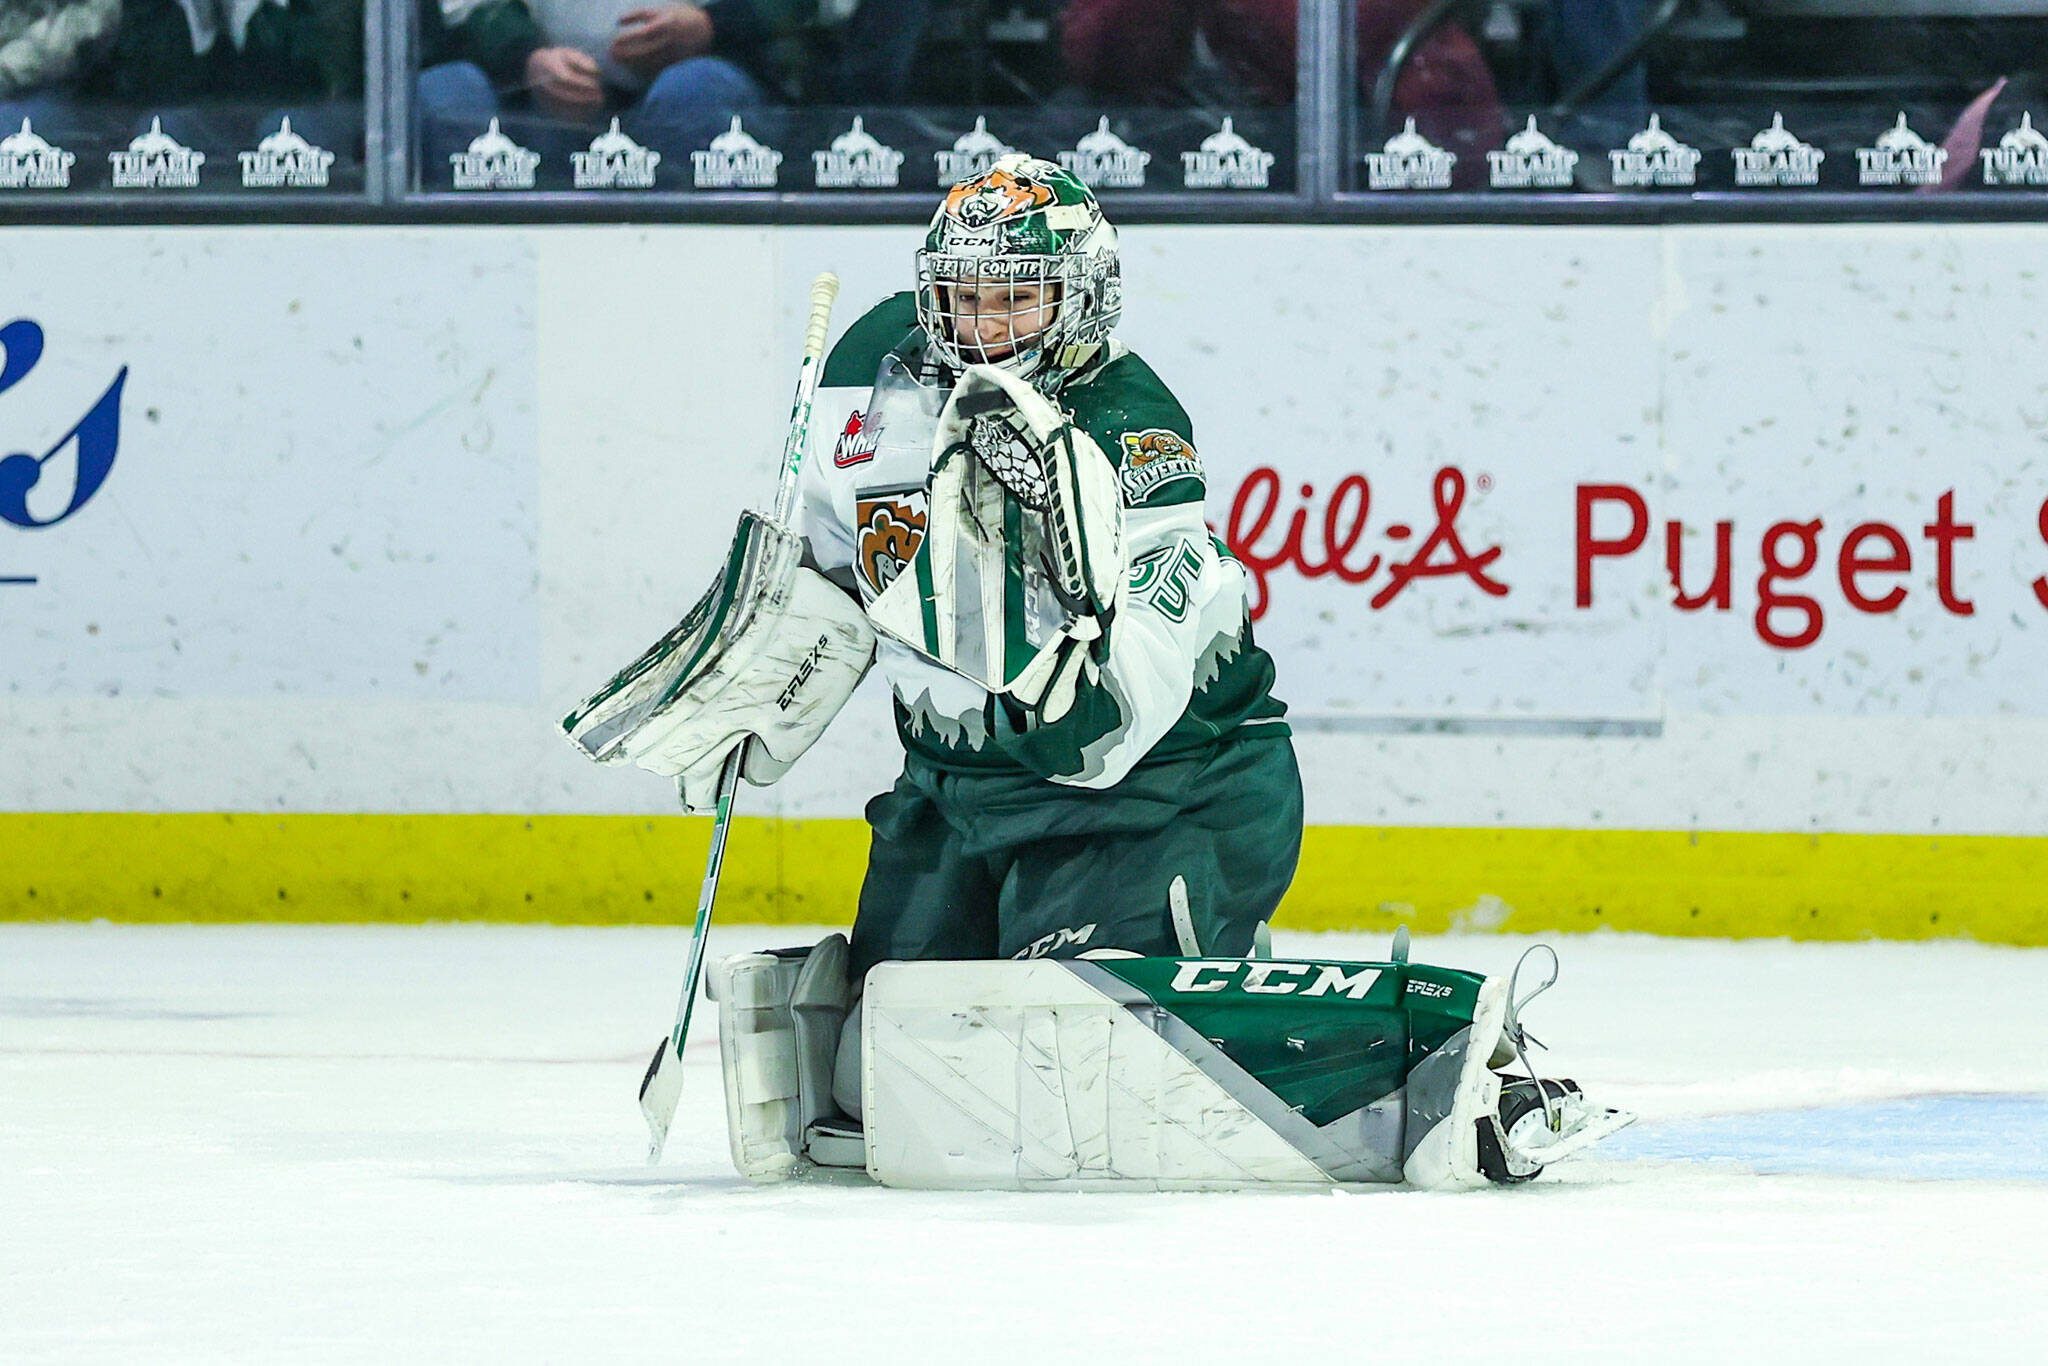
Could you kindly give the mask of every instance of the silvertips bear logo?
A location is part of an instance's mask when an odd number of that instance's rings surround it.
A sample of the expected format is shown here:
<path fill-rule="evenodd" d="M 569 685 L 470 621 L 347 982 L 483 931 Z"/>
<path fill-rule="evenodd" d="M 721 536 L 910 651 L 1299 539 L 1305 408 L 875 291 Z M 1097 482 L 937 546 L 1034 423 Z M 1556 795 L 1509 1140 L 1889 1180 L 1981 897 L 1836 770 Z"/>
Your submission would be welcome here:
<path fill-rule="evenodd" d="M 1184 186 L 1189 189 L 1267 189 L 1270 183 L 1270 172 L 1275 156 L 1250 143 L 1235 131 L 1232 117 L 1225 116 L 1218 132 L 1205 138 L 1196 151 L 1182 153 Z"/>
<path fill-rule="evenodd" d="M 1748 148 L 1732 148 L 1737 186 L 1746 188 L 1811 187 L 1818 185 L 1820 167 L 1827 154 L 1801 141 L 1785 128 L 1782 113 L 1774 113 L 1772 125 L 1755 136 Z"/>
<path fill-rule="evenodd" d="M 922 485 L 860 491 L 855 498 L 855 567 L 871 596 L 878 596 L 909 563 L 923 541 L 928 521 L 928 492 Z"/>
<path fill-rule="evenodd" d="M 1663 129 L 1658 114 L 1651 113 L 1647 128 L 1631 137 L 1625 149 L 1609 150 L 1613 183 L 1617 188 L 1692 187 L 1697 184 L 1697 169 L 1703 154 L 1697 149 L 1679 141 Z"/>
<path fill-rule="evenodd" d="M 498 119 L 492 117 L 485 132 L 472 140 L 465 152 L 450 154 L 454 188 L 458 190 L 531 190 L 541 155 L 518 145 L 502 132 Z"/>
<path fill-rule="evenodd" d="M 940 187 L 949 187 L 960 181 L 985 174 L 992 168 L 997 160 L 1015 150 L 987 130 L 985 117 L 977 116 L 972 129 L 955 141 L 951 149 L 934 153 L 937 172 L 937 182 Z"/>
<path fill-rule="evenodd" d="M 866 130 L 861 116 L 855 115 L 848 131 L 835 137 L 826 149 L 812 152 L 815 183 L 821 189 L 862 188 L 896 188 L 899 184 L 900 170 L 905 154 L 881 142 Z"/>
<path fill-rule="evenodd" d="M 205 154 L 187 148 L 162 131 L 160 117 L 153 117 L 149 130 L 133 139 L 126 150 L 109 153 L 114 188 L 163 189 L 195 189 L 200 184 L 200 168 L 206 160 Z"/>
<path fill-rule="evenodd" d="M 1451 188 L 1453 171 L 1459 156 L 1432 143 L 1418 131 L 1415 118 L 1408 117 L 1403 130 L 1387 140 L 1381 152 L 1365 154 L 1368 188 L 1375 191 L 1444 190 Z"/>
<path fill-rule="evenodd" d="M 1141 503 L 1158 487 L 1176 479 L 1202 476 L 1202 466 L 1194 448 L 1173 431 L 1155 428 L 1123 433 L 1121 439 L 1123 454 L 1119 475 L 1128 502 L 1134 505 Z"/>
<path fill-rule="evenodd" d="M 2024 113 L 2020 127 L 2004 135 L 1996 148 L 1983 152 L 1984 183 L 1988 186 L 2048 186 L 2048 138 L 2035 128 L 2029 111 Z"/>
<path fill-rule="evenodd" d="M 76 160 L 75 154 L 53 145 L 33 131 L 29 117 L 23 117 L 19 131 L 0 139 L 0 189 L 63 189 L 69 186 L 71 169 Z"/>
<path fill-rule="evenodd" d="M 1074 149 L 1058 152 L 1058 159 L 1061 165 L 1092 189 L 1142 188 L 1145 183 L 1145 171 L 1152 158 L 1151 153 L 1132 146 L 1110 130 L 1108 116 L 1102 116 L 1096 129 L 1081 138 Z"/>
<path fill-rule="evenodd" d="M 261 139 L 255 150 L 237 153 L 244 188 L 326 188 L 330 182 L 330 170 L 336 154 L 311 144 L 294 131 L 288 116 L 281 118 L 279 130 Z"/>
<path fill-rule="evenodd" d="M 1494 189 L 1563 189 L 1572 186 L 1579 155 L 1576 151 L 1560 146 L 1539 130 L 1536 116 L 1531 115 L 1523 129 L 1508 138 L 1505 149 L 1487 152 L 1490 183 Z"/>
<path fill-rule="evenodd" d="M 1949 152 L 1926 141 L 1909 127 L 1905 113 L 1901 111 L 1894 126 L 1879 136 L 1874 146 L 1857 149 L 1860 184 L 1865 187 L 1932 186 L 1940 184 Z"/>
<path fill-rule="evenodd" d="M 661 153 L 642 146 L 621 130 L 620 120 L 614 116 L 608 129 L 596 136 L 586 150 L 571 154 L 574 187 L 578 189 L 651 189 L 655 183 L 655 170 L 662 158 Z"/>
<path fill-rule="evenodd" d="M 740 116 L 734 115 L 727 130 L 714 137 L 707 150 L 692 152 L 694 185 L 701 189 L 770 189 L 776 186 L 783 153 L 763 144 L 744 130 Z"/>

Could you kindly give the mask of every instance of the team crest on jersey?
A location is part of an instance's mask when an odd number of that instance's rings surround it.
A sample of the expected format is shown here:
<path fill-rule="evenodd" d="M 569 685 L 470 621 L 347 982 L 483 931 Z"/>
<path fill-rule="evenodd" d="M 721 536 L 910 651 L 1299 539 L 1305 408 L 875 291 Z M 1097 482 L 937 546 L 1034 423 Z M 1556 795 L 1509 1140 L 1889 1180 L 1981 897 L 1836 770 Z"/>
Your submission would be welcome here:
<path fill-rule="evenodd" d="M 969 227 L 978 228 L 1053 205 L 1056 197 L 1050 187 L 1038 181 L 1019 177 L 1007 170 L 995 169 L 975 180 L 954 187 L 945 198 L 946 213 Z"/>
<path fill-rule="evenodd" d="M 856 410 L 850 414 L 837 439 L 832 455 L 832 462 L 836 468 L 846 468 L 873 460 L 877 449 L 877 436 L 861 411 Z"/>
<path fill-rule="evenodd" d="M 879 595 L 910 561 L 923 541 L 927 526 L 928 492 L 922 485 L 865 491 L 857 495 L 854 534 L 856 567 L 871 595 Z"/>
<path fill-rule="evenodd" d="M 1176 433 L 1165 429 L 1147 429 L 1124 433 L 1121 439 L 1124 455 L 1119 475 L 1127 500 L 1133 504 L 1140 503 L 1156 488 L 1174 479 L 1201 476 L 1201 465 L 1194 448 Z"/>

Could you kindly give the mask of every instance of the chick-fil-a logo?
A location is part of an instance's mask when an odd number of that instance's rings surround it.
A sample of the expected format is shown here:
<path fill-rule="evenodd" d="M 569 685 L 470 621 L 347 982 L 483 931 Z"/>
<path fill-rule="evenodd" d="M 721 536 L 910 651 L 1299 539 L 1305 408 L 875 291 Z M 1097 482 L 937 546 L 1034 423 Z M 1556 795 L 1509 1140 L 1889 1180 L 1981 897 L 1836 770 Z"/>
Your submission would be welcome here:
<path fill-rule="evenodd" d="M 35 532 L 55 527 L 80 511 L 103 486 L 117 457 L 120 433 L 120 403 L 128 372 L 125 365 L 82 417 L 39 456 L 21 450 L 0 457 L 0 523 Z M 6 431 L 4 395 L 27 378 L 42 358 L 45 340 L 43 328 L 27 318 L 0 325 L 0 432 Z M 74 454 L 70 495 L 61 508 L 39 517 L 28 505 L 29 494 L 42 482 L 51 465 L 68 447 Z M 0 584 L 33 584 L 34 576 L 0 574 Z"/>
<path fill-rule="evenodd" d="M 1285 491 L 1279 472 L 1263 465 L 1248 475 L 1233 498 L 1223 539 L 1249 574 L 1251 617 L 1260 619 L 1270 604 L 1270 575 L 1288 570 L 1310 580 L 1332 575 L 1347 584 L 1364 584 L 1382 570 L 1384 557 L 1376 552 L 1357 557 L 1372 508 L 1372 487 L 1364 474 L 1347 474 L 1329 490 L 1316 517 L 1316 488 L 1307 482 L 1298 486 L 1299 500 L 1281 531 L 1275 531 Z M 1405 558 L 1390 548 L 1384 560 L 1387 578 L 1367 602 L 1371 609 L 1383 609 L 1414 581 L 1424 578 L 1463 576 L 1488 596 L 1506 597 L 1511 587 L 1487 572 L 1504 551 L 1497 545 L 1474 553 L 1463 543 L 1456 524 L 1467 497 L 1467 478 L 1457 466 L 1439 468 L 1433 479 L 1434 527 Z M 1404 522 L 1386 524 L 1381 534 L 1396 548 L 1413 539 L 1416 530 Z M 1482 474 L 1477 482 L 1483 491 L 1491 482 Z"/>

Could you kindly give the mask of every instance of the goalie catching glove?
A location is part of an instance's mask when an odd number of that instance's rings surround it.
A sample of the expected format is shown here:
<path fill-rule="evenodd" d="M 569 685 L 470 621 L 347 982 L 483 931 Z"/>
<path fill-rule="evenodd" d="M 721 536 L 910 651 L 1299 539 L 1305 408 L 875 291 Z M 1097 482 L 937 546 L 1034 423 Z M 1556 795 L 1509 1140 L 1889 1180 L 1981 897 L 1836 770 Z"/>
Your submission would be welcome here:
<path fill-rule="evenodd" d="M 858 605 L 815 569 L 804 564 L 802 538 L 763 517 L 744 513 L 719 578 L 677 626 L 561 721 L 562 730 L 580 751 L 597 762 L 630 761 L 653 772 L 678 778 L 683 805 L 694 813 L 713 809 L 721 767 L 733 749 L 751 739 L 742 774 L 757 787 L 772 784 L 810 747 L 845 703 L 874 659 L 876 635 Z"/>
<path fill-rule="evenodd" d="M 1043 721 L 1056 721 L 1071 708 L 1083 672 L 1099 668 L 1129 570 L 1116 468 L 1091 437 L 1028 383 L 993 365 L 973 365 L 962 374 L 938 420 L 926 536 L 909 564 L 871 604 L 869 614 L 878 628 L 982 687 L 1038 710 Z"/>

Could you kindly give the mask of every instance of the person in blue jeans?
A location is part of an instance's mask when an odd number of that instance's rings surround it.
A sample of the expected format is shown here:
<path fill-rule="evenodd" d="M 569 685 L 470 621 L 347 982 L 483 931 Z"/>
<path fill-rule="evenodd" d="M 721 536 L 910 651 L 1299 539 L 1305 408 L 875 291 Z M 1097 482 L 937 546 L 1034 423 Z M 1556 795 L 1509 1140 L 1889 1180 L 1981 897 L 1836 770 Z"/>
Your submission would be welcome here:
<path fill-rule="evenodd" d="M 423 68 L 416 80 L 422 151 L 429 178 L 442 171 L 494 117 L 509 136 L 559 168 L 572 152 L 584 150 L 614 115 L 636 141 L 677 149 L 702 147 L 727 126 L 731 117 L 765 105 L 764 87 L 751 68 L 772 32 L 753 0 L 722 0 L 711 9 L 683 2 L 621 8 L 620 0 L 498 0 L 466 5 L 459 0 L 424 0 L 422 19 Z"/>
<path fill-rule="evenodd" d="M 1551 54 L 1560 96 L 1596 73 L 1639 34 L 1652 15 L 1649 0 L 1552 0 L 1549 31 Z M 1639 58 L 1572 113 L 1553 135 L 1589 148 L 1625 147 L 1627 138 L 1645 128 L 1650 111 L 1647 64 Z"/>

